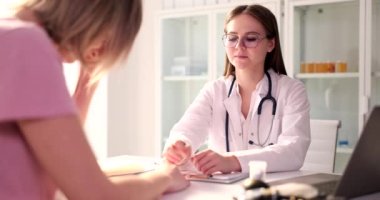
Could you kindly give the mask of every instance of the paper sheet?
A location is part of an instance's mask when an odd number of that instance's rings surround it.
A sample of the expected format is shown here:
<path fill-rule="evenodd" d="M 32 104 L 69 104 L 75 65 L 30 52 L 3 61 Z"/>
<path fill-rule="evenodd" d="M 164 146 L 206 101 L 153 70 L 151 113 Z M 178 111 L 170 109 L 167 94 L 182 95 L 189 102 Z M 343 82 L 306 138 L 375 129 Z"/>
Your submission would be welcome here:
<path fill-rule="evenodd" d="M 141 157 L 133 156 L 115 156 L 117 157 L 112 157 L 100 160 L 98 162 L 101 168 L 106 175 L 110 177 L 113 176 L 129 175 L 133 174 L 137 174 L 153 170 L 156 168 L 157 164 L 154 159 L 150 158 Z"/>

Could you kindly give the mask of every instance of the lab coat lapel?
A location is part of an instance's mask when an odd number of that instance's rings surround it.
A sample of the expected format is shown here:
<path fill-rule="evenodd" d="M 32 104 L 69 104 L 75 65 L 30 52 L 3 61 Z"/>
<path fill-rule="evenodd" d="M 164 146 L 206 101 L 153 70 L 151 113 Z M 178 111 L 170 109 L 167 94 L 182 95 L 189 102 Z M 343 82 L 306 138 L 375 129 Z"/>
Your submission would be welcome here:
<path fill-rule="evenodd" d="M 236 95 L 235 87 L 232 92 L 230 97 L 225 99 L 224 101 L 224 105 L 229 115 L 229 131 L 230 145 L 231 151 L 238 150 L 242 149 L 242 129 L 240 119 L 240 109 L 239 105 L 240 105 L 239 101 L 239 97 L 240 96 Z M 234 144 L 236 145 L 231 145 Z"/>
<path fill-rule="evenodd" d="M 266 95 L 268 91 L 268 81 L 265 74 L 261 84 L 260 89 L 259 87 L 257 94 L 256 92 L 256 97 L 254 106 L 252 111 L 253 115 L 252 114 L 251 118 L 252 116 L 255 121 L 257 118 L 257 112 L 259 104 Z M 255 123 L 253 124 L 257 124 L 256 120 Z"/>

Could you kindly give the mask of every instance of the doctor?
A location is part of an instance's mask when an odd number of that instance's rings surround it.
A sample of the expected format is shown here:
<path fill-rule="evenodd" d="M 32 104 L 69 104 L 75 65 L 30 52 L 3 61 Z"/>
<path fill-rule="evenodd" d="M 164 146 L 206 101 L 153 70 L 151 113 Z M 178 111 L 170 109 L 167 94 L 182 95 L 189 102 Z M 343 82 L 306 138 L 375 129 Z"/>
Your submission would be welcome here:
<path fill-rule="evenodd" d="M 206 84 L 179 122 L 172 128 L 169 139 L 165 146 L 163 156 L 170 162 L 181 165 L 191 161 L 198 170 L 205 174 L 211 174 L 217 172 L 229 173 L 235 171 L 248 172 L 248 163 L 252 160 L 259 160 L 266 161 L 268 165 L 267 172 L 298 170 L 303 164 L 306 153 L 310 143 L 309 104 L 305 88 L 301 82 L 287 76 L 281 52 L 277 23 L 275 17 L 271 11 L 260 5 L 243 5 L 235 8 L 228 15 L 225 21 L 225 34 L 223 38 L 226 54 L 226 63 L 223 77 Z M 208 149 L 193 154 L 207 139 Z"/>

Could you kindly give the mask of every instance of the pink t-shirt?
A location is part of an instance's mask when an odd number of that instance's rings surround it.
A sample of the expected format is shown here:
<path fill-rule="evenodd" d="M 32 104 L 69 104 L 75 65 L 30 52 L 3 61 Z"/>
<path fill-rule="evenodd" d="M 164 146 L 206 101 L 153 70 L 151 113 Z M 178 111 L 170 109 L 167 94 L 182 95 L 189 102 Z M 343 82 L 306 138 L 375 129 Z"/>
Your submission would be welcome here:
<path fill-rule="evenodd" d="M 54 186 L 52 182 L 45 172 L 39 165 L 24 138 L 16 122 L 23 119 L 47 118 L 77 113 L 76 107 L 70 96 L 65 84 L 61 60 L 59 55 L 46 33 L 40 28 L 33 24 L 14 19 L 0 19 L 0 200 L 49 200 L 53 198 Z"/>

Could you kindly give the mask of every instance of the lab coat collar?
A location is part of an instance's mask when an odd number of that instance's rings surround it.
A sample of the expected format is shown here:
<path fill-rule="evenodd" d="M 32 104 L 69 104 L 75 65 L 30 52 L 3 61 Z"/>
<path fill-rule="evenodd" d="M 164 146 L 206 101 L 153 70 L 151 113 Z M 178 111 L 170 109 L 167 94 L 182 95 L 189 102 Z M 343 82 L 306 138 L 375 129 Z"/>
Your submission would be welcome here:
<path fill-rule="evenodd" d="M 259 89 L 257 94 L 262 98 L 262 97 L 266 96 L 266 95 L 268 91 L 268 87 L 269 83 L 267 78 L 265 74 L 264 74 L 263 78 L 260 82 L 261 85 Z M 272 81 L 272 93 L 273 97 L 276 92 L 278 76 L 276 72 L 275 72 L 271 69 L 268 70 Z M 225 84 L 226 90 L 226 98 L 228 95 L 229 89 L 233 80 L 234 76 L 232 75 L 230 75 L 230 76 L 226 78 Z M 233 95 L 237 95 L 237 93 L 236 93 L 238 90 L 237 84 L 235 81 L 234 87 L 231 93 L 231 98 Z"/>
<path fill-rule="evenodd" d="M 226 108 L 229 113 L 230 117 L 232 117 L 232 115 L 237 115 L 234 117 L 240 117 L 240 110 L 238 102 L 239 102 L 239 97 L 237 93 L 238 89 L 238 85 L 235 81 L 231 94 L 229 98 L 227 98 L 229 90 L 233 80 L 234 76 L 230 75 L 226 80 L 225 82 L 226 94 L 226 98 L 224 102 Z M 263 79 L 259 82 L 261 82 L 257 94 L 254 108 L 253 113 L 255 113 L 261 99 L 267 95 L 269 87 L 269 83 L 268 79 L 266 75 L 264 75 Z M 278 74 L 271 69 L 268 70 L 272 83 L 272 96 L 276 97 L 278 78 Z M 241 121 L 239 120 L 232 120 L 235 121 Z M 240 118 L 235 118 L 238 119 Z"/>

